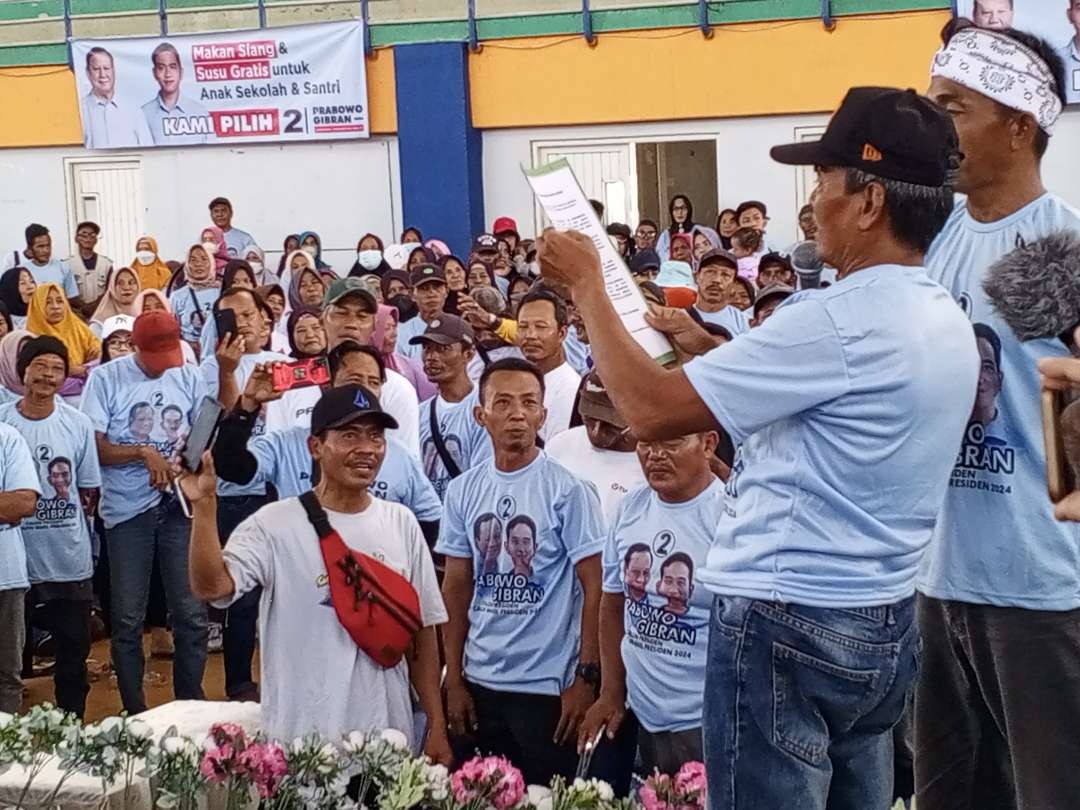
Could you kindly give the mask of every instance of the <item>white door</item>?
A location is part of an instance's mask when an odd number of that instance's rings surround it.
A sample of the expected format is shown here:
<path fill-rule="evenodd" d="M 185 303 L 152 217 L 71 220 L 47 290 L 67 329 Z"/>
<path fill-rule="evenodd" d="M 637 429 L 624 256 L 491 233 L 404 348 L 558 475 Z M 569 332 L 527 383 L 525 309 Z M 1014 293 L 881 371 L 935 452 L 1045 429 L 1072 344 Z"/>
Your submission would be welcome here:
<path fill-rule="evenodd" d="M 70 194 L 71 234 L 79 222 L 90 220 L 97 223 L 101 229 L 97 251 L 123 266 L 133 259 L 137 239 L 143 235 L 143 217 L 144 211 L 141 166 L 138 158 L 118 160 L 98 161 L 68 161 L 68 174 Z M 78 248 L 72 243 L 72 251 Z"/>
<path fill-rule="evenodd" d="M 601 201 L 605 206 L 605 222 L 636 223 L 638 218 L 636 166 L 633 145 L 627 141 L 623 143 L 577 144 L 571 143 L 534 145 L 534 165 L 539 166 L 563 158 L 567 160 L 587 197 Z M 537 233 L 541 232 L 545 224 L 541 209 L 537 205 L 536 212 Z"/>

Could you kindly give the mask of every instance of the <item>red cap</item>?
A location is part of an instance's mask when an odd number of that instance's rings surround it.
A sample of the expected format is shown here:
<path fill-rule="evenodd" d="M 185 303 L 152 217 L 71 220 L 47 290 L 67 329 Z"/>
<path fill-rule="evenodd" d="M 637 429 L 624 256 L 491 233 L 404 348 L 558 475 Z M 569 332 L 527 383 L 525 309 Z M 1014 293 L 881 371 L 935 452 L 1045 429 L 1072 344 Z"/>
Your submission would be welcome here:
<path fill-rule="evenodd" d="M 515 219 L 508 217 L 499 217 L 493 222 L 492 232 L 496 235 L 508 232 L 518 234 L 517 225 Z"/>
<path fill-rule="evenodd" d="M 167 369 L 183 366 L 183 360 L 179 323 L 172 314 L 163 310 L 153 310 L 139 315 L 135 321 L 132 333 L 132 344 L 138 351 L 140 364 L 153 375 L 164 373 Z"/>

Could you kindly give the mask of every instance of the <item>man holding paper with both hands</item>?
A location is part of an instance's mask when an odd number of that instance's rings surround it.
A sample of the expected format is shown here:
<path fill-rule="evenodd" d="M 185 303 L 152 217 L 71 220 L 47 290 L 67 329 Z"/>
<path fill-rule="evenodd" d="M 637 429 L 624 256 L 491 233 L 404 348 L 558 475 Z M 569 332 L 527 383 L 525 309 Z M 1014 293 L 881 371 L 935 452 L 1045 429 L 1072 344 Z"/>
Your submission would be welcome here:
<path fill-rule="evenodd" d="M 674 370 L 658 365 L 624 327 L 606 292 L 596 248 L 581 233 L 548 231 L 537 243 L 544 278 L 567 287 L 589 331 L 596 366 L 615 404 L 640 441 L 658 441 L 723 427 L 740 447 L 727 487 L 729 504 L 698 582 L 714 592 L 703 729 L 711 805 L 728 808 L 832 807 L 883 808 L 892 804 L 891 728 L 900 717 L 918 666 L 914 595 L 917 568 L 933 528 L 975 395 L 980 360 L 970 324 L 945 290 L 928 278 L 922 266 L 925 252 L 952 210 L 951 174 L 959 161 L 955 128 L 942 110 L 914 93 L 882 88 L 850 90 L 820 142 L 778 147 L 771 154 L 781 163 L 816 166 L 818 183 L 812 198 L 822 258 L 838 270 L 838 284 L 793 295 L 759 328 L 711 351 L 696 327 L 666 311 L 646 316 L 683 354 L 705 354 Z"/>

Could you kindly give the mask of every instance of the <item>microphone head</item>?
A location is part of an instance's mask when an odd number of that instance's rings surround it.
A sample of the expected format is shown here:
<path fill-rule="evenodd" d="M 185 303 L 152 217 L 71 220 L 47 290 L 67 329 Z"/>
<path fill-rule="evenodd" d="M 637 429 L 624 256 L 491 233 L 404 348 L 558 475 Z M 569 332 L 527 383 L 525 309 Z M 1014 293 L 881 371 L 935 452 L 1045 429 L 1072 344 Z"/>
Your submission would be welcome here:
<path fill-rule="evenodd" d="M 1021 341 L 1067 335 L 1080 323 L 1080 235 L 1073 231 L 1061 230 L 1029 244 L 1023 244 L 994 263 L 983 280 L 983 289 L 996 310 Z"/>
<path fill-rule="evenodd" d="M 819 254 L 816 241 L 807 240 L 797 243 L 792 249 L 790 255 L 791 262 L 797 273 L 808 274 L 819 272 L 825 266 Z"/>

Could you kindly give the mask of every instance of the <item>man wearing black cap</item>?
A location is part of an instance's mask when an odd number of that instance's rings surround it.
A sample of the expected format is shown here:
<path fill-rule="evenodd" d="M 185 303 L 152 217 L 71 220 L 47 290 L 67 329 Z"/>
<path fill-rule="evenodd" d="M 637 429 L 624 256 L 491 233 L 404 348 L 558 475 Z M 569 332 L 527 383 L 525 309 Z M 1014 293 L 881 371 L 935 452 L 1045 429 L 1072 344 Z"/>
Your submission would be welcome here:
<path fill-rule="evenodd" d="M 409 684 L 415 688 L 429 723 L 425 751 L 437 762 L 448 763 L 450 758 L 438 680 L 438 652 L 434 627 L 447 619 L 430 553 L 415 517 L 403 506 L 373 497 L 369 492 L 385 456 L 387 431 L 398 426 L 371 391 L 355 384 L 325 390 L 313 409 L 308 450 L 322 472 L 313 493 L 347 548 L 374 558 L 406 578 L 419 595 L 421 630 L 415 635 L 410 652 L 395 666 L 385 668 L 359 649 L 336 615 L 343 607 L 333 602 L 319 539 L 298 497 L 268 504 L 236 528 L 223 552 L 217 532 L 216 476 L 210 452 L 204 454 L 201 473 L 181 480 L 193 508 L 190 579 L 193 592 L 201 599 L 224 608 L 260 585 L 262 628 L 261 682 L 264 729 L 271 738 L 287 740 L 316 733 L 335 741 L 352 730 L 396 729 L 413 739 L 413 722 Z"/>
<path fill-rule="evenodd" d="M 640 280 L 654 281 L 658 274 L 661 263 L 659 256 L 653 249 L 637 251 L 629 262 L 629 267 L 634 276 Z"/>
<path fill-rule="evenodd" d="M 795 293 L 793 288 L 784 284 L 776 283 L 768 286 L 761 290 L 754 303 L 753 310 L 753 317 L 750 322 L 750 326 L 755 328 L 763 325 L 781 303 Z"/>
<path fill-rule="evenodd" d="M 812 196 L 822 259 L 838 270 L 839 282 L 826 289 L 796 293 L 761 326 L 673 370 L 657 366 L 627 332 L 607 295 L 593 242 L 578 233 L 551 233 L 538 241 L 544 277 L 569 287 L 592 336 L 597 367 L 613 400 L 640 441 L 653 442 L 724 428 L 740 450 L 727 483 L 728 503 L 697 583 L 713 593 L 703 724 L 710 801 L 714 806 L 777 810 L 808 806 L 878 810 L 892 806 L 891 728 L 900 718 L 918 666 L 913 592 L 919 563 L 930 540 L 977 386 L 979 358 L 970 326 L 947 292 L 927 277 L 922 258 L 952 209 L 951 173 L 957 157 L 956 129 L 940 108 L 910 91 L 857 87 L 848 93 L 820 141 L 773 148 L 778 162 L 816 166 L 818 184 Z"/>
<path fill-rule="evenodd" d="M 369 346 L 374 329 L 378 303 L 362 279 L 354 277 L 334 280 L 325 293 L 322 320 L 327 339 L 327 351 L 331 351 L 345 341 L 350 340 Z M 398 372 L 388 369 L 380 400 L 385 410 L 395 417 L 399 427 L 389 434 L 403 443 L 414 457 L 419 459 L 418 416 L 418 397 L 412 384 Z M 297 426 L 306 427 L 310 425 L 311 412 L 320 393 L 318 388 L 308 387 L 289 391 L 279 400 L 268 403 L 265 417 L 267 431 L 288 429 Z"/>
<path fill-rule="evenodd" d="M 780 284 L 794 288 L 796 281 L 796 276 L 793 266 L 788 258 L 777 252 L 769 252 L 762 256 L 758 266 L 758 273 L 756 281 L 759 290 L 763 290 L 767 287 Z"/>
<path fill-rule="evenodd" d="M 410 274 L 410 282 L 412 289 L 412 297 L 418 307 L 418 316 L 398 326 L 397 352 L 406 356 L 419 358 L 420 346 L 411 340 L 424 332 L 428 324 L 441 317 L 448 295 L 445 273 L 441 267 L 431 264 L 422 264 L 415 267 Z"/>
<path fill-rule="evenodd" d="M 703 321 L 725 327 L 732 336 L 741 334 L 749 329 L 745 314 L 740 310 L 728 303 L 728 292 L 738 272 L 738 261 L 734 255 L 721 248 L 714 248 L 705 253 L 701 258 L 694 275 L 698 290 L 697 302 L 693 306 Z"/>
<path fill-rule="evenodd" d="M 92 518 L 101 481 L 93 426 L 85 415 L 59 400 L 56 396 L 67 375 L 69 364 L 66 346 L 55 337 L 43 336 L 27 340 L 18 355 L 17 369 L 27 391 L 20 400 L 0 407 L 0 421 L 16 429 L 31 447 L 43 493 L 33 514 L 19 524 L 25 545 L 30 586 L 26 602 L 27 626 L 48 629 L 55 643 L 55 703 L 59 708 L 83 717 L 88 687 L 86 661 L 90 648 L 90 615 L 93 569 L 92 548 L 87 519 Z"/>
<path fill-rule="evenodd" d="M 475 353 L 475 337 L 472 327 L 458 316 L 444 314 L 428 323 L 424 333 L 411 339 L 411 343 L 421 346 L 424 373 L 438 388 L 438 393 L 421 404 L 419 424 L 422 462 L 426 474 L 442 499 L 449 481 L 492 455 L 491 438 L 474 417 L 474 410 L 478 404 L 477 390 L 468 374 L 468 366 Z"/>
<path fill-rule="evenodd" d="M 232 226 L 233 209 L 230 201 L 224 197 L 216 197 L 209 203 L 209 209 L 213 223 L 223 231 L 228 254 L 232 258 L 244 259 L 248 248 L 256 245 L 254 238 L 247 232 Z"/>

